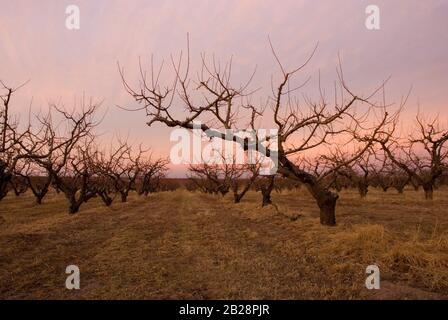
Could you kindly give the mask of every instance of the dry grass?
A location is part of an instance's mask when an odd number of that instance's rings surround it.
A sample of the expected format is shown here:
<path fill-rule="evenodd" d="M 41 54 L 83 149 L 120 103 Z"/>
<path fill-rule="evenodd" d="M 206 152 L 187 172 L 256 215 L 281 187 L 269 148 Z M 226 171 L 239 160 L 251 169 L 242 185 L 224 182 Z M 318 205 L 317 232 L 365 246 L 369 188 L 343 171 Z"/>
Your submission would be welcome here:
<path fill-rule="evenodd" d="M 66 214 L 64 198 L 54 194 L 40 206 L 35 206 L 30 194 L 17 198 L 10 196 L 0 203 L 0 298 L 7 299 L 51 298 L 62 299 L 114 299 L 121 298 L 144 299 L 373 299 L 397 298 L 446 299 L 448 294 L 448 190 L 437 191 L 433 203 L 425 201 L 422 194 L 409 190 L 403 195 L 372 190 L 366 199 L 361 200 L 354 191 L 342 192 L 337 212 L 338 226 L 331 228 L 320 226 L 315 203 L 304 190 L 272 195 L 282 215 L 271 207 L 260 208 L 260 194 L 251 193 L 237 206 L 230 199 L 179 190 L 142 198 L 132 195 L 128 203 L 114 203 L 111 208 L 106 208 L 97 200 L 87 203 L 76 216 Z M 381 269 L 382 288 L 374 292 L 364 289 L 365 267 L 376 263 Z M 70 264 L 79 265 L 81 272 L 81 290 L 70 291 L 65 289 L 65 267 Z M 289 217 L 299 217 L 293 222 Z"/>

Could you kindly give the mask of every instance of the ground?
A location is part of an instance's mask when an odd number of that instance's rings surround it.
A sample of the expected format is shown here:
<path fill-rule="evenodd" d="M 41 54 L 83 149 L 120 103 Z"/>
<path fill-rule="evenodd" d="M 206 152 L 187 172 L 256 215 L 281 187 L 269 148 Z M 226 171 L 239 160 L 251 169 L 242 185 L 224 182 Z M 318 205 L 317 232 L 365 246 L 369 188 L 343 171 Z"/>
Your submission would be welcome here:
<path fill-rule="evenodd" d="M 108 209 L 97 199 L 85 203 L 77 215 L 69 215 L 66 211 L 66 202 L 62 195 L 51 194 L 42 205 L 34 205 L 31 193 L 17 197 L 10 195 L 0 203 L 0 299 L 275 299 L 448 299 L 448 189 L 437 190 L 433 202 L 424 200 L 423 193 L 407 189 L 402 196 L 393 191 L 371 190 L 366 199 L 360 199 L 355 190 L 342 191 L 338 202 L 336 227 L 320 226 L 316 205 L 303 188 L 299 190 L 273 194 L 273 200 L 278 206 L 278 212 L 274 207 L 261 208 L 261 195 L 251 191 L 241 204 L 232 204 L 232 198 L 193 193 L 183 190 L 153 194 L 148 197 L 131 196 L 127 203 L 116 202 Z M 81 290 L 67 290 L 65 286 L 65 267 L 72 264 L 77 265 L 81 273 Z M 365 289 L 366 267 L 372 264 L 378 265 L 381 273 L 381 290 L 369 290 Z"/>

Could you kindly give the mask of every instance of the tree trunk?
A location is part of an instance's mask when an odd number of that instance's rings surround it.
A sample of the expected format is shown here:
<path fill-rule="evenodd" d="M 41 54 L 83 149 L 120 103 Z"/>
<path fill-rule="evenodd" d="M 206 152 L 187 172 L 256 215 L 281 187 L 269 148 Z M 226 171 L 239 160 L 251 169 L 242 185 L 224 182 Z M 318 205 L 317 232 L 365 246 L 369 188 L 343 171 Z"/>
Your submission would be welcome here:
<path fill-rule="evenodd" d="M 262 207 L 272 204 L 272 201 L 270 195 L 270 191 L 269 193 L 267 192 L 262 192 Z"/>
<path fill-rule="evenodd" d="M 6 164 L 0 159 L 0 200 L 2 200 L 8 194 L 9 190 L 8 186 L 12 178 L 12 175 L 6 172 L 5 173 L 6 168 Z"/>
<path fill-rule="evenodd" d="M 413 187 L 415 191 L 418 191 L 420 186 L 420 184 L 412 179 L 409 180 L 409 181 Z"/>
<path fill-rule="evenodd" d="M 320 224 L 330 226 L 335 226 L 336 224 L 335 210 L 338 197 L 338 195 L 328 190 L 319 190 L 317 194 L 313 194 L 316 200 L 320 210 Z"/>
<path fill-rule="evenodd" d="M 238 191 L 238 187 L 235 187 L 234 185 L 233 189 L 234 203 L 240 203 L 241 200 L 244 194 L 245 193 L 239 194 Z"/>
<path fill-rule="evenodd" d="M 425 199 L 428 200 L 432 200 L 433 198 L 433 185 L 431 184 L 426 184 L 422 186 L 424 187 L 423 188 L 425 193 Z"/>
<path fill-rule="evenodd" d="M 395 187 L 395 188 L 399 194 L 403 194 L 404 189 L 404 185 L 402 186 L 403 185 L 398 185 L 396 186 Z"/>
<path fill-rule="evenodd" d="M 262 207 L 272 204 L 271 195 L 272 189 L 273 191 L 275 178 L 276 177 L 272 176 L 270 178 L 269 176 L 269 181 L 267 185 L 265 185 L 261 186 L 262 198 Z"/>
<path fill-rule="evenodd" d="M 69 213 L 71 214 L 75 214 L 79 211 L 80 205 L 80 203 L 79 203 L 75 200 L 71 201 L 70 202 L 69 209 Z"/>
<path fill-rule="evenodd" d="M 76 191 L 65 191 L 64 194 L 65 194 L 67 199 L 69 202 L 69 209 L 68 207 L 69 214 L 74 214 L 78 212 L 80 207 L 82 203 L 82 201 L 77 200 L 76 197 Z"/>
<path fill-rule="evenodd" d="M 358 183 L 358 190 L 361 198 L 365 198 L 368 192 L 368 185 L 364 183 L 360 182 L 362 183 Z"/>
<path fill-rule="evenodd" d="M 0 200 L 1 200 L 6 197 L 6 196 L 8 192 L 9 191 L 5 188 L 6 189 L 0 189 Z"/>
<path fill-rule="evenodd" d="M 36 195 L 36 204 L 41 205 L 42 203 L 43 195 Z"/>
<path fill-rule="evenodd" d="M 221 185 L 219 185 L 217 189 L 217 193 L 219 193 L 224 197 L 229 191 L 229 187 L 223 184 Z"/>
<path fill-rule="evenodd" d="M 242 197 L 238 194 L 234 194 L 234 203 L 240 203 Z"/>
<path fill-rule="evenodd" d="M 45 196 L 48 192 L 48 186 L 44 186 L 41 190 L 37 189 L 33 189 L 31 186 L 31 189 L 36 199 L 36 204 L 38 205 L 42 204 L 42 201 Z"/>
<path fill-rule="evenodd" d="M 110 206 L 111 205 L 113 201 L 111 197 L 105 192 L 100 192 L 99 194 L 103 202 L 106 206 Z"/>
<path fill-rule="evenodd" d="M 127 193 L 125 192 L 120 192 L 121 196 L 121 202 L 127 202 Z"/>
<path fill-rule="evenodd" d="M 309 190 L 316 201 L 320 211 L 320 224 L 328 226 L 332 226 L 336 225 L 335 211 L 337 200 L 339 196 L 335 193 L 332 192 L 324 186 L 320 185 L 316 178 L 312 175 L 300 169 L 286 158 L 279 156 L 279 160 L 280 164 L 279 171 L 284 176 L 297 179 L 301 182 L 306 185 Z"/>
<path fill-rule="evenodd" d="M 240 202 L 245 195 L 249 190 L 253 183 L 255 179 L 251 179 L 245 186 L 241 193 L 238 193 L 238 185 L 236 184 L 232 186 L 233 191 L 234 195 L 234 203 L 240 203 Z"/>

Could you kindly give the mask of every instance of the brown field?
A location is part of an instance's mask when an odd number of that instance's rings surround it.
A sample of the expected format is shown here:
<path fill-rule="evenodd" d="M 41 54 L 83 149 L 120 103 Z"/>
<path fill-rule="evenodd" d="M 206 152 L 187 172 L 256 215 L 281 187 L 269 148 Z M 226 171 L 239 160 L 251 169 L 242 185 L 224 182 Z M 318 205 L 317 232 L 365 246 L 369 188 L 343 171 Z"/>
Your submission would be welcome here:
<path fill-rule="evenodd" d="M 250 193 L 241 204 L 233 204 L 230 197 L 224 198 L 181 190 L 154 194 L 146 198 L 132 195 L 127 203 L 116 202 L 108 209 L 99 200 L 95 199 L 84 205 L 78 214 L 71 216 L 66 213 L 65 199 L 60 195 L 52 194 L 41 207 L 34 205 L 31 193 L 18 197 L 10 195 L 0 203 L 0 299 L 291 299 L 447 299 L 448 292 L 448 189 L 436 190 L 434 202 L 424 201 L 422 193 L 408 190 L 402 196 L 393 191 L 385 193 L 372 189 L 366 199 L 361 200 L 355 191 L 342 192 L 337 211 L 338 226 L 334 227 L 321 227 L 314 203 L 305 191 L 274 193 L 273 199 L 283 214 L 277 213 L 273 207 L 260 208 L 260 194 Z M 71 264 L 78 265 L 81 272 L 81 290 L 65 290 L 65 267 Z M 371 264 L 379 265 L 381 273 L 381 289 L 372 291 L 365 288 L 365 267 Z M 287 217 L 299 217 L 294 221 Z"/>

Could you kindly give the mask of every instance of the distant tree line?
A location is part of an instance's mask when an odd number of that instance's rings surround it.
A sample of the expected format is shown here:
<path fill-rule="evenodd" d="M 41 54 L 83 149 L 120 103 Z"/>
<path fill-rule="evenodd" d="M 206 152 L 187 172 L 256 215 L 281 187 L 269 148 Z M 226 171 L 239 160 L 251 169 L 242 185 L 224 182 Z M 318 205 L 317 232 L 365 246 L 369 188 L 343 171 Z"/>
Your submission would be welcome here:
<path fill-rule="evenodd" d="M 68 206 L 68 212 L 73 214 L 78 212 L 82 204 L 98 196 L 106 206 L 110 206 L 117 196 L 125 203 L 131 190 L 145 196 L 151 193 L 178 188 L 172 183 L 164 184 L 162 180 L 167 172 L 168 159 L 154 158 L 140 146 L 136 147 L 118 139 L 108 150 L 101 147 L 94 129 L 100 124 L 96 118 L 97 105 L 83 101 L 81 108 L 68 111 L 55 105 L 50 106 L 48 113 L 37 115 L 33 120 L 22 126 L 17 118 L 11 115 L 11 105 L 14 93 L 21 87 L 12 88 L 2 83 L 0 122 L 0 201 L 12 190 L 17 196 L 29 190 L 34 194 L 36 204 L 41 204 L 51 188 L 65 196 Z"/>

